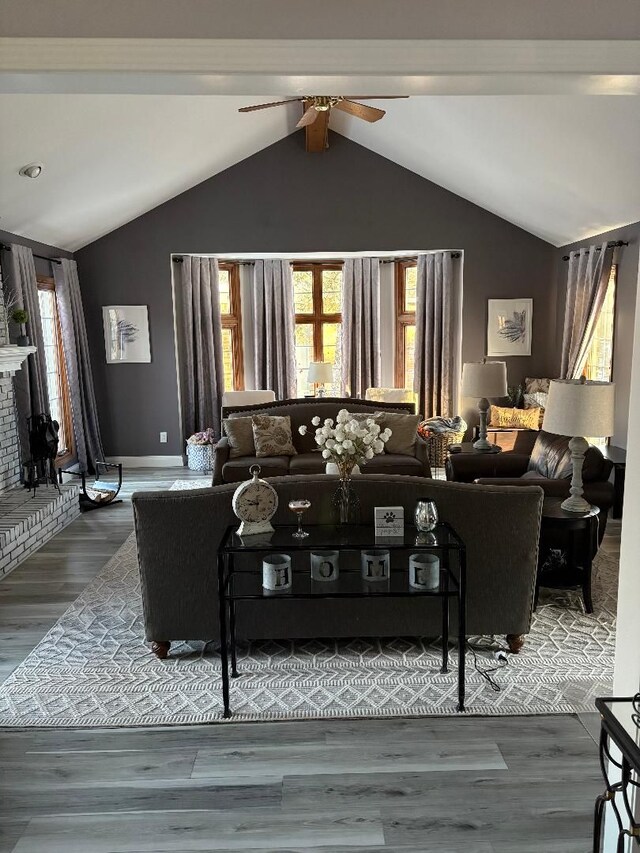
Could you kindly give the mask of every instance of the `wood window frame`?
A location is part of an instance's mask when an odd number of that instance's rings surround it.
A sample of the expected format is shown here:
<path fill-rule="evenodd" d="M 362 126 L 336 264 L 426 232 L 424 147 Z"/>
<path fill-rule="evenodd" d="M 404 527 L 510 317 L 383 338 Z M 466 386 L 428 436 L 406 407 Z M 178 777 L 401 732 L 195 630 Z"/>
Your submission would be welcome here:
<path fill-rule="evenodd" d="M 417 267 L 417 261 L 412 259 L 395 261 L 395 285 L 396 307 L 395 376 L 395 387 L 404 389 L 406 380 L 405 373 L 406 337 L 406 326 L 416 326 L 416 313 L 405 311 L 405 287 L 406 283 L 405 274 L 407 268 Z"/>
<path fill-rule="evenodd" d="M 221 314 L 222 329 L 231 329 L 234 390 L 240 391 L 245 389 L 244 368 L 244 354 L 242 328 L 242 318 L 240 276 L 240 271 L 238 263 L 231 263 L 219 262 L 219 270 L 226 270 L 229 274 L 230 306 L 230 314 Z"/>
<path fill-rule="evenodd" d="M 60 391 L 62 403 L 62 414 L 64 434 L 67 438 L 67 445 L 66 452 L 58 455 L 55 461 L 61 467 L 67 465 L 75 459 L 75 440 L 70 393 L 59 314 L 56 299 L 56 345 L 60 369 Z M 55 298 L 56 287 L 54 278 L 37 274 L 36 278 L 38 290 L 53 292 Z"/>
<path fill-rule="evenodd" d="M 292 262 L 292 271 L 312 271 L 312 305 L 313 309 L 311 313 L 295 313 L 295 325 L 313 325 L 313 341 L 314 361 L 323 361 L 323 325 L 328 323 L 341 324 L 342 320 L 342 312 L 323 313 L 322 274 L 324 270 L 339 271 L 343 269 L 343 263 L 331 262 L 327 263 L 319 262 Z"/>

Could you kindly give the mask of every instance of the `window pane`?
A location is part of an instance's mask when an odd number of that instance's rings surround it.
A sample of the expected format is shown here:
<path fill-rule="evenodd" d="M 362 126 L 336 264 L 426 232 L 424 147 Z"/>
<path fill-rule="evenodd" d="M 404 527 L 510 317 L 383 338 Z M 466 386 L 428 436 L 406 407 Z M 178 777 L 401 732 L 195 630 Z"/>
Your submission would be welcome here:
<path fill-rule="evenodd" d="M 230 314 L 231 312 L 230 277 L 229 270 L 223 269 L 219 269 L 219 290 L 220 308 L 221 314 Z"/>
<path fill-rule="evenodd" d="M 235 390 L 234 385 L 232 332 L 232 328 L 222 328 L 222 335 L 223 361 L 224 390 Z"/>
<path fill-rule="evenodd" d="M 325 384 L 325 391 L 327 395 L 339 396 L 340 389 L 341 371 L 340 345 L 341 337 L 341 325 L 338 323 L 323 323 L 323 361 L 333 364 L 333 380 L 330 386 Z"/>
<path fill-rule="evenodd" d="M 406 325 L 404 328 L 404 388 L 413 389 L 414 373 L 415 345 L 415 325 Z"/>
<path fill-rule="evenodd" d="M 65 452 L 69 447 L 68 440 L 65 431 L 65 421 L 63 408 L 62 387 L 62 355 L 57 332 L 57 319 L 55 293 L 51 290 L 39 290 L 38 293 L 44 343 L 44 355 L 47 373 L 47 386 L 49 405 L 49 409 L 52 419 L 57 421 L 59 425 L 59 453 Z"/>
<path fill-rule="evenodd" d="M 342 275 L 342 270 L 322 270 L 322 310 L 324 314 L 340 313 L 341 309 Z"/>
<path fill-rule="evenodd" d="M 313 275 L 311 270 L 293 270 L 294 302 L 296 314 L 309 314 L 313 313 Z"/>
<path fill-rule="evenodd" d="M 301 397 L 312 392 L 312 386 L 307 382 L 308 368 L 309 364 L 313 360 L 313 326 L 309 323 L 297 323 L 295 329 L 296 360 L 297 382 L 297 394 Z"/>
<path fill-rule="evenodd" d="M 607 291 L 600 315 L 595 327 L 592 342 L 587 357 L 583 373 L 588 380 L 602 381 L 607 382 L 611 381 L 614 338 L 616 276 L 618 266 L 612 265 Z M 602 437 L 587 438 L 590 444 L 603 447 L 607 445 L 609 439 Z"/>
<path fill-rule="evenodd" d="M 417 274 L 417 266 L 412 266 L 408 267 L 404 267 L 404 312 L 411 313 L 416 311 L 416 296 Z"/>

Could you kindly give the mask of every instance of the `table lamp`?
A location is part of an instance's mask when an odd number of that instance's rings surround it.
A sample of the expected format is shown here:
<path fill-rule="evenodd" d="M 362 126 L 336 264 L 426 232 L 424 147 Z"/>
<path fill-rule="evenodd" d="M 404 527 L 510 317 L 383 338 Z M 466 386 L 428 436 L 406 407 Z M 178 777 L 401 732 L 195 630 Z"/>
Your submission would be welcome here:
<path fill-rule="evenodd" d="M 481 452 L 498 452 L 499 448 L 487 441 L 487 415 L 489 408 L 489 397 L 504 397 L 507 393 L 507 376 L 506 363 L 501 361 L 489 362 L 484 359 L 480 362 L 464 363 L 462 374 L 462 396 L 479 398 L 478 406 L 480 418 L 479 437 L 473 445 L 475 450 Z"/>
<path fill-rule="evenodd" d="M 614 431 L 614 407 L 615 385 L 609 382 L 588 381 L 583 378 L 579 380 L 551 380 L 549 394 L 542 427 L 545 432 L 570 437 L 569 448 L 571 452 L 572 465 L 571 494 L 561 505 L 564 510 L 582 513 L 589 511 L 590 505 L 583 497 L 583 484 L 582 473 L 584 458 L 589 445 L 584 436 L 597 437 L 610 437 Z"/>
<path fill-rule="evenodd" d="M 317 396 L 323 397 L 325 393 L 324 388 L 324 383 L 333 381 L 333 364 L 324 362 L 310 362 L 308 370 L 308 382 L 314 384 L 314 387 L 320 385 L 321 387 L 317 388 Z"/>

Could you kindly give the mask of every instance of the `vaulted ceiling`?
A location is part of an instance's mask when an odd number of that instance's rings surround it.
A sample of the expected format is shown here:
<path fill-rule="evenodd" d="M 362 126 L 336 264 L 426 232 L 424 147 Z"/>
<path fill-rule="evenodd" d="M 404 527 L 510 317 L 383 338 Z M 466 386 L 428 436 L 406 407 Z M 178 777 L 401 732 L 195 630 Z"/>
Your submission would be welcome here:
<path fill-rule="evenodd" d="M 236 111 L 241 105 L 278 99 L 273 93 L 260 95 L 0 94 L 3 129 L 0 135 L 0 227 L 66 249 L 75 250 L 203 180 L 236 163 L 294 131 L 300 108 L 296 105 L 241 115 Z M 330 126 L 345 136 L 559 246 L 640 218 L 640 97 L 547 95 L 465 96 L 418 96 L 382 104 L 389 114 L 373 126 L 335 111 Z M 35 160 L 44 164 L 43 176 L 33 181 L 17 175 L 20 167 Z"/>

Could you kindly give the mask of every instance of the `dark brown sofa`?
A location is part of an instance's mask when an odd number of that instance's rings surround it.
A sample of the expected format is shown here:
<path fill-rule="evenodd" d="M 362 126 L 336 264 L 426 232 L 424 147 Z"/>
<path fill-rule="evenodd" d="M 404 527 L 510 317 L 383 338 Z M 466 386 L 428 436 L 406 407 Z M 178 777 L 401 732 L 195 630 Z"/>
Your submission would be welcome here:
<path fill-rule="evenodd" d="M 349 398 L 302 398 L 248 406 L 222 407 L 222 418 L 244 417 L 254 414 L 277 415 L 289 416 L 291 420 L 293 443 L 298 455 L 267 457 L 244 456 L 230 459 L 228 439 L 224 435 L 215 447 L 213 485 L 242 481 L 249 477 L 249 470 L 252 465 L 260 464 L 262 477 L 315 474 L 324 473 L 326 464 L 314 439 L 315 429 L 311 427 L 311 418 L 317 415 L 322 419 L 335 418 L 340 409 L 344 408 L 353 413 L 385 411 L 397 413 L 415 414 L 414 403 L 387 403 Z M 362 467 L 362 473 L 369 474 L 379 473 L 400 474 L 427 477 L 431 476 L 426 442 L 416 434 L 415 456 L 383 453 L 366 462 Z M 302 424 L 310 427 L 309 432 L 302 437 L 297 430 Z"/>
<path fill-rule="evenodd" d="M 461 454 L 451 455 L 447 464 L 447 478 L 452 481 L 494 485 L 529 486 L 539 484 L 547 497 L 565 498 L 569 496 L 572 471 L 571 454 L 568 447 L 570 438 L 540 431 L 530 454 L 511 452 L 496 454 Z M 583 468 L 584 498 L 601 509 L 603 522 L 600 526 L 602 536 L 604 533 L 607 513 L 613 504 L 614 488 L 609 479 L 613 466 L 596 447 L 590 446 L 586 453 Z"/>
<path fill-rule="evenodd" d="M 373 475 L 354 479 L 353 485 L 361 504 L 361 521 L 371 521 L 375 505 L 402 505 L 409 522 L 418 499 L 428 496 L 435 500 L 441 518 L 451 523 L 467 545 L 467 634 L 507 634 L 514 649 L 530 628 L 536 575 L 542 492 L 538 487 L 520 488 L 457 484 L 415 477 Z M 230 507 L 235 485 L 231 484 L 192 491 L 143 492 L 132 495 L 144 610 L 145 635 L 162 657 L 172 640 L 216 640 L 218 636 L 216 553 L 227 526 L 238 522 Z M 348 600 L 245 601 L 237 605 L 238 636 L 252 639 L 368 636 L 439 636 L 441 628 L 441 604 L 438 599 L 411 598 Z M 274 524 L 293 523 L 288 503 L 291 498 L 308 497 L 312 503 L 303 524 L 331 523 L 337 477 L 321 476 L 285 477 L 270 480 L 280 496 Z M 308 554 L 294 555 L 294 570 L 308 571 Z M 252 566 L 260 570 L 254 554 Z"/>

